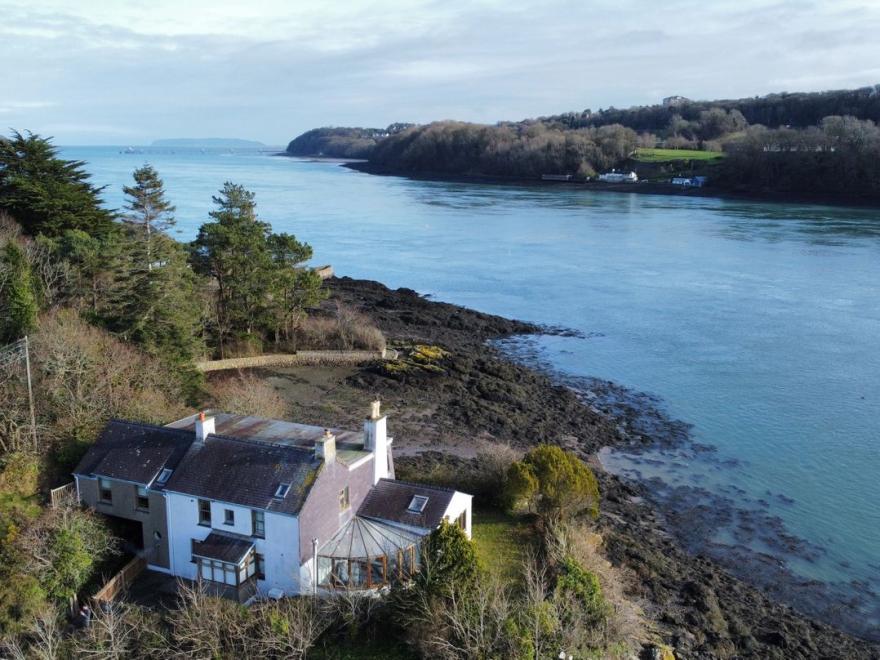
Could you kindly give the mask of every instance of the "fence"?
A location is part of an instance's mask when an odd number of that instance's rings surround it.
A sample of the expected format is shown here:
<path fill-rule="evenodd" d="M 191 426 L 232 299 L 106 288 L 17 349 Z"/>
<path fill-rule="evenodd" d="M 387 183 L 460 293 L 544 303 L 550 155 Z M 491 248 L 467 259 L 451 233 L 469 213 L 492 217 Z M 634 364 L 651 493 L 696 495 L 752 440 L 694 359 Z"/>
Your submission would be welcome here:
<path fill-rule="evenodd" d="M 386 358 L 386 351 L 365 351 L 361 350 L 343 351 L 301 351 L 291 354 L 276 354 L 198 362 L 196 366 L 200 371 L 207 372 L 232 369 L 238 369 L 277 366 L 309 366 L 343 364 L 359 364 Z"/>
<path fill-rule="evenodd" d="M 127 564 L 114 576 L 109 580 L 105 584 L 91 599 L 95 603 L 112 601 L 117 595 L 123 591 L 145 570 L 147 563 L 145 559 L 141 557 L 136 557 Z"/>
<path fill-rule="evenodd" d="M 50 503 L 53 508 L 57 508 L 64 500 L 69 498 L 75 500 L 77 495 L 76 486 L 75 482 L 71 482 L 56 488 L 50 490 Z"/>

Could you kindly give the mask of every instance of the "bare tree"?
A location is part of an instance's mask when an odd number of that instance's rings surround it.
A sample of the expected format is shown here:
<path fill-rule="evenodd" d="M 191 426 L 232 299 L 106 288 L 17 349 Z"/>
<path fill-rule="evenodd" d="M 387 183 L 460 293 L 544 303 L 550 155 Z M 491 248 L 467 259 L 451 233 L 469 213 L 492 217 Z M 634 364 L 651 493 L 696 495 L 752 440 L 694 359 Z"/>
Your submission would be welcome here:
<path fill-rule="evenodd" d="M 524 606 L 519 610 L 524 626 L 530 637 L 536 658 L 543 658 L 552 644 L 558 628 L 558 617 L 548 592 L 548 567 L 533 550 L 526 554 L 523 563 L 523 590 Z"/>
<path fill-rule="evenodd" d="M 210 389 L 216 408 L 231 413 L 259 416 L 276 419 L 284 419 L 290 411 L 288 405 L 278 392 L 265 380 L 246 373 L 241 373 L 237 376 L 220 379 L 213 383 Z"/>
<path fill-rule="evenodd" d="M 62 625 L 58 614 L 52 610 L 46 610 L 36 619 L 28 651 L 28 657 L 38 660 L 60 660 L 63 656 L 63 644 Z"/>
<path fill-rule="evenodd" d="M 428 594 L 422 594 L 412 615 L 419 624 L 414 640 L 426 657 L 449 658 L 505 657 L 508 642 L 505 623 L 512 614 L 513 606 L 508 588 L 494 574 L 475 586 L 464 588 L 453 585 L 445 599 L 433 598 Z"/>
<path fill-rule="evenodd" d="M 94 611 L 89 626 L 79 635 L 75 638 L 73 644 L 76 657 L 92 660 L 121 660 L 133 656 L 133 647 L 137 634 L 134 622 L 128 617 L 129 609 L 126 605 L 118 603 L 108 603 Z"/>
<path fill-rule="evenodd" d="M 344 628 L 350 635 L 354 635 L 361 627 L 373 618 L 375 613 L 383 604 L 378 594 L 345 589 L 335 590 L 327 601 L 331 614 L 331 619 Z"/>
<path fill-rule="evenodd" d="M 253 610 L 258 621 L 253 640 L 254 644 L 253 655 L 259 657 L 277 657 L 295 659 L 304 658 L 320 636 L 328 629 L 332 621 L 332 616 L 327 603 L 314 597 L 291 598 L 264 604 Z"/>
<path fill-rule="evenodd" d="M 246 628 L 245 615 L 236 604 L 226 599 L 209 595 L 201 582 L 190 582 L 178 579 L 179 608 L 172 613 L 170 618 L 173 628 L 172 637 L 174 641 L 176 656 L 184 658 L 246 657 L 245 645 L 250 633 Z"/>

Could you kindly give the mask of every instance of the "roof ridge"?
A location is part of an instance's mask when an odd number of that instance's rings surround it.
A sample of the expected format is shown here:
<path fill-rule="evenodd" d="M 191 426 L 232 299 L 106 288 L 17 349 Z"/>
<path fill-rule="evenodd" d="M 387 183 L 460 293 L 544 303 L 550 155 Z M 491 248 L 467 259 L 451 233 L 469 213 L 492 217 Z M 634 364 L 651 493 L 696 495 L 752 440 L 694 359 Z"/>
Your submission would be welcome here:
<path fill-rule="evenodd" d="M 290 445 L 249 437 L 246 438 L 242 437 L 231 436 L 223 434 L 210 433 L 206 439 L 212 438 L 231 441 L 249 445 L 257 445 L 269 448 L 277 449 L 290 450 L 312 454 L 314 449 L 310 447 L 303 447 L 295 445 Z"/>
<path fill-rule="evenodd" d="M 110 418 L 105 426 L 111 424 L 116 423 L 124 425 L 173 432 L 179 434 L 192 434 L 194 438 L 193 432 L 189 430 L 180 428 L 170 427 L 166 425 L 160 425 L 112 417 Z"/>
<path fill-rule="evenodd" d="M 456 489 L 450 487 L 440 486 L 409 481 L 396 479 L 385 478 L 381 478 L 380 481 L 412 486 L 422 488 L 424 488 L 453 493 L 458 492 Z"/>

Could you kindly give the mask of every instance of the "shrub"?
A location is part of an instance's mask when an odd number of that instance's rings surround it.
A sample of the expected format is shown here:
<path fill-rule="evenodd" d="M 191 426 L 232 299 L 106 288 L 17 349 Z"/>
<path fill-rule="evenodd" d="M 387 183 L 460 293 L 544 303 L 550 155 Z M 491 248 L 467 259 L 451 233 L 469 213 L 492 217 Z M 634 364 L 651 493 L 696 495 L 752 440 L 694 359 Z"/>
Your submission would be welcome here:
<path fill-rule="evenodd" d="M 438 594 L 448 592 L 453 586 L 466 587 L 475 579 L 478 571 L 477 558 L 475 546 L 462 529 L 444 519 L 439 526 L 428 535 L 423 544 L 421 557 L 422 567 L 416 578 L 417 584 L 428 593 Z"/>
<path fill-rule="evenodd" d="M 386 346 L 385 337 L 369 317 L 347 306 L 338 303 L 331 315 L 309 316 L 300 323 L 294 332 L 293 347 L 299 350 L 368 350 L 383 351 Z"/>
<path fill-rule="evenodd" d="M 22 531 L 15 541 L 15 553 L 24 561 L 18 569 L 35 576 L 49 598 L 62 602 L 74 594 L 89 580 L 94 566 L 104 558 L 117 551 L 118 540 L 112 535 L 103 519 L 90 511 L 72 507 L 62 507 L 55 509 L 47 509 L 39 519 Z"/>
<path fill-rule="evenodd" d="M 647 638 L 645 617 L 640 603 L 625 595 L 627 585 L 636 581 L 626 570 L 612 566 L 601 552 L 602 538 L 582 524 L 556 524 L 545 527 L 545 555 L 551 563 L 561 566 L 563 571 L 569 568 L 565 581 L 578 572 L 573 565 L 593 576 L 601 590 L 597 592 L 593 588 L 592 593 L 600 593 L 604 604 L 604 617 L 599 617 L 600 625 L 592 627 L 590 635 L 594 645 L 617 649 L 616 656 L 628 657 L 627 652 L 635 652 Z M 601 612 L 601 608 L 593 611 Z"/>
<path fill-rule="evenodd" d="M 36 294 L 36 288 L 31 269 L 23 249 L 15 241 L 9 241 L 0 253 L 0 302 L 0 343 L 11 343 L 32 332 L 36 324 L 38 309 Z"/>
<path fill-rule="evenodd" d="M 525 501 L 529 508 L 550 519 L 559 520 L 585 512 L 594 518 L 598 516 L 599 493 L 597 481 L 591 470 L 574 454 L 552 445 L 540 445 L 527 453 L 522 461 L 513 463 L 508 471 L 508 479 L 506 487 L 506 501 L 514 506 Z"/>
<path fill-rule="evenodd" d="M 572 595 L 581 606 L 587 621 L 596 624 L 604 620 L 608 613 L 608 610 L 599 581 L 596 575 L 586 570 L 571 556 L 566 556 L 563 562 L 562 569 L 557 579 L 555 588 L 557 597 L 567 593 Z"/>
<path fill-rule="evenodd" d="M 330 625 L 332 621 L 331 611 L 327 604 L 316 598 L 308 597 L 301 597 L 263 604 L 253 609 L 256 620 L 256 628 L 254 636 L 258 654 L 263 657 L 303 658 Z"/>
<path fill-rule="evenodd" d="M 47 608 L 46 593 L 36 578 L 16 570 L 0 571 L 0 619 L 0 640 L 6 636 L 23 632 L 29 627 L 32 620 L 42 611 Z"/>
<path fill-rule="evenodd" d="M 38 458 L 35 454 L 21 451 L 16 451 L 5 455 L 2 460 L 2 467 L 0 467 L 0 495 L 12 495 L 22 498 L 28 498 L 37 495 L 40 463 Z"/>
<path fill-rule="evenodd" d="M 288 413 L 288 405 L 273 387 L 263 379 L 250 375 L 240 375 L 235 377 L 227 377 L 216 381 L 209 387 L 214 407 L 225 412 L 247 415 L 252 415 L 276 419 L 284 419 Z"/>

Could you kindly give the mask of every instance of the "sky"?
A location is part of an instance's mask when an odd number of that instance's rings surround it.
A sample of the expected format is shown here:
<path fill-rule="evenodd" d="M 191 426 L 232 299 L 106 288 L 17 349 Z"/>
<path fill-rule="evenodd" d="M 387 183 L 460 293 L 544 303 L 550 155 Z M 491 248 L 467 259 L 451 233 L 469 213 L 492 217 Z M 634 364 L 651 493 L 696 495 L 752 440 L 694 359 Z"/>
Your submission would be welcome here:
<path fill-rule="evenodd" d="M 675 93 L 696 99 L 735 98 L 785 91 L 814 91 L 880 84 L 880 1 L 648 0 L 408 0 L 254 0 L 231 2 L 223 0 L 0 0 L 0 129 L 32 130 L 65 145 L 143 145 L 160 138 L 197 137 L 245 138 L 281 146 L 303 131 L 320 126 L 384 126 L 397 121 L 422 123 L 442 119 L 493 122 L 582 110 L 650 104 Z"/>

